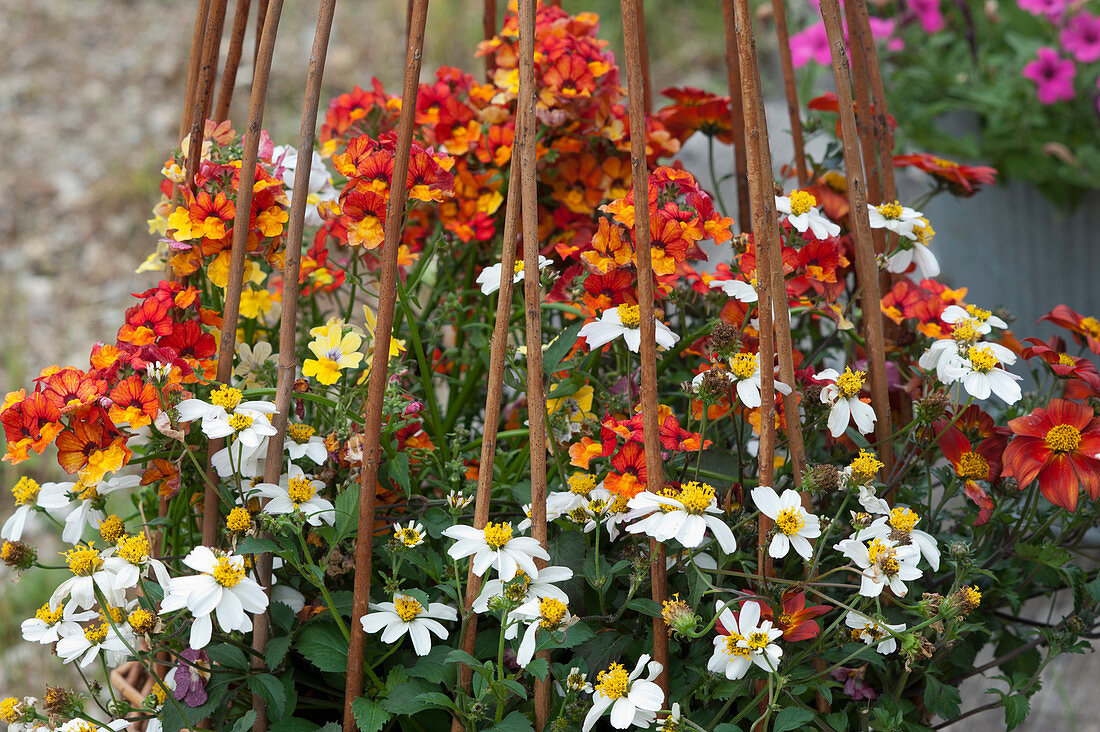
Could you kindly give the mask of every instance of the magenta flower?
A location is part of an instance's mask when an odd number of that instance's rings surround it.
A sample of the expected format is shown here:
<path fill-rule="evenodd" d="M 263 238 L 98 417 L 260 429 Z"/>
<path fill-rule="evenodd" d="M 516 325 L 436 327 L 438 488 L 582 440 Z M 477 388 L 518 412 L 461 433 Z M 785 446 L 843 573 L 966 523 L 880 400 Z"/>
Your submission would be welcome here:
<path fill-rule="evenodd" d="M 1069 0 L 1016 0 L 1020 8 L 1036 16 L 1044 16 L 1052 22 L 1058 22 L 1069 3 Z"/>
<path fill-rule="evenodd" d="M 829 66 L 831 62 L 831 54 L 824 23 L 820 22 L 796 33 L 790 37 L 789 41 L 792 57 L 792 62 L 795 68 L 799 68 L 812 61 L 822 66 Z"/>
<path fill-rule="evenodd" d="M 1081 11 L 1069 19 L 1060 36 L 1060 40 L 1064 49 L 1078 61 L 1082 63 L 1090 63 L 1100 58 L 1100 16 L 1095 16 L 1085 11 Z"/>
<path fill-rule="evenodd" d="M 929 34 L 937 33 L 945 27 L 945 21 L 942 13 L 940 0 L 909 0 L 908 7 L 914 14 L 925 32 Z"/>
<path fill-rule="evenodd" d="M 1061 101 L 1067 101 L 1073 99 L 1075 95 L 1073 84 L 1076 73 L 1076 66 L 1072 60 L 1061 58 L 1055 49 L 1041 46 L 1038 50 L 1038 58 L 1023 67 L 1023 76 L 1036 84 L 1039 101 L 1045 105 L 1051 105 Z"/>

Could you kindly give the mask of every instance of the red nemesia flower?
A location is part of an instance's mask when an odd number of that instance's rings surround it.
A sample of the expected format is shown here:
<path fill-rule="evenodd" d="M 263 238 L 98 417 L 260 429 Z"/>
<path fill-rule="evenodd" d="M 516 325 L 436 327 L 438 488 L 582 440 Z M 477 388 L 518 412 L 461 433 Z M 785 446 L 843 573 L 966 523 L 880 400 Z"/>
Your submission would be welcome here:
<path fill-rule="evenodd" d="M 926 153 L 916 153 L 894 156 L 893 163 L 895 167 L 913 166 L 949 184 L 953 192 L 960 196 L 967 197 L 974 195 L 982 185 L 992 185 L 996 182 L 997 170 L 990 167 L 964 165 Z"/>
<path fill-rule="evenodd" d="M 235 214 L 235 204 L 227 198 L 227 194 L 223 191 L 219 191 L 212 197 L 208 191 L 200 189 L 190 207 L 190 214 L 193 238 L 201 237 L 216 240 L 224 239 L 227 233 L 227 224 L 231 227 Z"/>
<path fill-rule="evenodd" d="M 604 487 L 611 492 L 629 499 L 645 489 L 647 482 L 647 477 L 644 448 L 639 442 L 629 441 L 610 459 L 614 471 L 605 478 Z"/>
<path fill-rule="evenodd" d="M 57 370 L 36 380 L 41 384 L 42 394 L 60 410 L 62 414 L 77 410 L 95 403 L 107 390 L 107 381 L 98 380 L 76 368 L 69 367 Z"/>
<path fill-rule="evenodd" d="M 109 396 L 113 403 L 109 408 L 108 415 L 113 423 L 117 425 L 125 423 L 134 429 L 150 424 L 159 412 L 159 401 L 156 387 L 152 384 L 143 382 L 138 374 L 132 374 L 113 388 Z"/>
<path fill-rule="evenodd" d="M 30 449 L 40 455 L 62 429 L 60 408 L 40 392 L 34 392 L 28 396 L 24 389 L 7 394 L 0 410 L 0 421 L 3 425 L 7 442 L 7 452 L 3 460 L 16 464 L 28 459 Z"/>
<path fill-rule="evenodd" d="M 170 296 L 163 296 L 159 294 L 145 298 L 141 303 L 126 310 L 126 323 L 118 330 L 117 340 L 137 346 L 149 345 L 154 342 L 156 337 L 169 335 L 172 331 L 172 320 L 170 312 L 175 300 Z"/>
<path fill-rule="evenodd" d="M 682 143 L 695 132 L 700 132 L 709 137 L 713 136 L 727 144 L 731 144 L 733 140 L 732 127 L 732 114 L 730 108 L 730 98 L 709 93 L 693 87 L 663 89 L 661 94 L 673 100 L 671 104 L 658 111 L 656 116 L 664 125 L 670 134 Z"/>
<path fill-rule="evenodd" d="M 1037 480 L 1044 496 L 1052 503 L 1075 512 L 1080 487 L 1084 488 L 1092 500 L 1100 496 L 1100 460 L 1096 457 L 1100 450 L 1100 421 L 1089 406 L 1054 398 L 1046 408 L 1037 408 L 1028 415 L 1011 420 L 1009 426 L 1016 436 L 1004 451 L 1005 474 L 1015 477 L 1021 489 Z"/>
<path fill-rule="evenodd" d="M 88 483 L 97 483 L 105 473 L 116 471 L 128 462 L 133 453 L 125 446 L 126 438 L 114 426 L 105 412 L 96 406 L 87 419 L 77 421 L 57 436 L 58 462 L 68 474 L 79 473 L 82 480 Z"/>

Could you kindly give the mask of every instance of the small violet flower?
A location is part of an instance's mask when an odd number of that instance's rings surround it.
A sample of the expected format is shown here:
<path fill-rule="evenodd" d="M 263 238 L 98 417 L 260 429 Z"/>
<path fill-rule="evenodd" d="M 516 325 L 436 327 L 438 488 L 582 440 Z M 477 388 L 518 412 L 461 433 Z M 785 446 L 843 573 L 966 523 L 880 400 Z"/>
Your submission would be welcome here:
<path fill-rule="evenodd" d="M 1074 96 L 1073 82 L 1076 74 L 1076 66 L 1072 60 L 1061 58 L 1055 49 L 1041 46 L 1038 50 L 1038 58 L 1024 66 L 1022 73 L 1024 77 L 1036 83 L 1039 101 L 1046 106 L 1062 101 L 1072 100 Z"/>
<path fill-rule="evenodd" d="M 1081 11 L 1068 20 L 1060 35 L 1060 41 L 1062 46 L 1073 58 L 1082 63 L 1090 63 L 1100 59 L 1100 16 L 1093 15 L 1085 11 Z"/>

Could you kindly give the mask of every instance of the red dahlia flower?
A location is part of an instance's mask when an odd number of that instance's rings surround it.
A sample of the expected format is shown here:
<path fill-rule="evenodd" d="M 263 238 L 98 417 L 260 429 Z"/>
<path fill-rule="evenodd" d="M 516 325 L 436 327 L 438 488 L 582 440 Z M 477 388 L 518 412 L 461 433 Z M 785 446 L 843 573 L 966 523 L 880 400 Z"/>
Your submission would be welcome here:
<path fill-rule="evenodd" d="M 1089 406 L 1054 398 L 1046 408 L 1037 408 L 1028 415 L 1011 420 L 1009 426 L 1016 436 L 1004 451 L 1005 475 L 1014 475 L 1021 489 L 1036 480 L 1044 496 L 1053 504 L 1074 512 L 1081 485 L 1092 500 L 1100 496 L 1100 459 L 1096 458 L 1100 450 L 1100 421 Z"/>
<path fill-rule="evenodd" d="M 1093 353 L 1100 354 L 1100 320 L 1092 316 L 1082 316 L 1064 304 L 1057 306 L 1047 314 L 1041 317 L 1040 321 L 1047 320 L 1074 333 L 1079 342 L 1086 344 Z"/>

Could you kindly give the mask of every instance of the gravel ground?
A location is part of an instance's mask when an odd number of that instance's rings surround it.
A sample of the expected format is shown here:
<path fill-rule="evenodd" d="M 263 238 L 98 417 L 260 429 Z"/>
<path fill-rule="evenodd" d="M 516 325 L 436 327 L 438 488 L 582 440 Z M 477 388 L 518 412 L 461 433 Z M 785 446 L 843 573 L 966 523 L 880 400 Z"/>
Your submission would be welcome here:
<path fill-rule="evenodd" d="M 132 292 L 144 289 L 156 276 L 132 274 L 154 245 L 144 222 L 156 198 L 161 163 L 175 143 L 195 3 L 182 0 L 45 0 L 35 3 L 0 0 L 0 167 L 0 388 L 26 386 L 41 367 L 52 363 L 86 365 L 89 348 L 97 339 L 112 341 Z M 349 0 L 338 5 L 322 103 L 334 94 L 377 75 L 391 91 L 398 88 L 405 1 Z M 20 586 L 0 567 L 0 695 L 41 695 L 45 682 L 73 684 L 72 672 L 38 648 L 18 640 L 17 622 L 38 607 L 28 598 L 45 598 L 51 578 L 33 574 Z M 270 90 L 267 124 L 277 142 L 294 140 L 307 55 L 312 39 L 315 3 L 287 3 Z M 1053 663 L 1044 690 L 1034 701 L 1029 730 L 1100 730 L 1100 700 L 1091 691 L 1098 664 L 1091 655 Z M 479 32 L 480 14 L 469 9 L 481 3 L 435 3 L 430 15 L 425 69 L 446 63 L 477 69 L 470 50 Z M 705 43 L 680 44 L 651 32 L 656 90 L 674 82 L 705 85 L 721 57 L 720 38 L 711 26 Z M 1004 729 L 999 711 L 959 724 L 968 731 Z M 58 476 L 52 459 L 40 458 L 19 467 L 45 480 Z M 247 103 L 247 84 L 239 84 L 231 118 L 241 127 Z M 688 31 L 702 33 L 701 12 L 684 9 Z M 16 473 L 6 464 L 0 465 L 0 487 L 10 485 Z M 11 512 L 9 492 L 1 490 L 0 516 Z M 246 82 L 252 73 L 247 52 L 238 77 Z M 40 548 L 44 557 L 58 548 L 45 542 Z M 371 29 L 370 43 L 362 43 L 362 29 Z M 448 28 L 447 34 L 432 35 L 432 28 Z M 964 709 L 987 700 L 970 698 Z"/>

